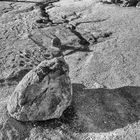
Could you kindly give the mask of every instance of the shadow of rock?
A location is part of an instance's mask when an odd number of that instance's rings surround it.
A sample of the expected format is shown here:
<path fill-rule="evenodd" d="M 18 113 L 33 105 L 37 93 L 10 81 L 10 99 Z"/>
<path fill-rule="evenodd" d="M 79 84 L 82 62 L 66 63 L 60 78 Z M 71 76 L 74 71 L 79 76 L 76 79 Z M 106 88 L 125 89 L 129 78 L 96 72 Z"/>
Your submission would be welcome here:
<path fill-rule="evenodd" d="M 116 129 L 125 127 L 126 125 L 131 124 L 138 121 L 140 117 L 140 87 L 133 87 L 131 86 L 123 87 L 115 89 L 106 89 L 102 88 L 98 89 L 85 89 L 84 85 L 78 84 L 73 84 L 73 98 L 72 105 L 64 112 L 62 117 L 61 118 L 63 122 L 69 126 L 71 130 L 81 132 L 83 133 L 88 132 L 107 132 L 112 131 Z"/>
<path fill-rule="evenodd" d="M 88 48 L 82 47 L 77 47 L 77 48 L 72 46 L 62 45 L 61 47 L 61 51 L 64 52 L 64 55 L 70 55 L 77 52 L 91 52 L 93 51 Z M 69 50 L 68 52 L 66 51 Z"/>

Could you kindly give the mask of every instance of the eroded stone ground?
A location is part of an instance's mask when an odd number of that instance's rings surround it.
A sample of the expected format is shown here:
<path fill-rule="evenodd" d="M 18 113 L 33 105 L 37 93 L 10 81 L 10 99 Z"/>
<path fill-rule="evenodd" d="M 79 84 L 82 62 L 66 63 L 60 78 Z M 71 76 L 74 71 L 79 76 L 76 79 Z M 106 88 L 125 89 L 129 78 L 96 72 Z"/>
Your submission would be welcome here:
<path fill-rule="evenodd" d="M 1 132 L 0 139 L 5 140 L 57 140 L 140 140 L 140 124 L 139 120 L 140 116 L 140 46 L 139 40 L 140 30 L 140 10 L 133 7 L 129 8 L 125 8 L 113 5 L 102 4 L 97 1 L 89 0 L 66 0 L 53 3 L 53 0 L 45 3 L 37 3 L 41 1 L 33 1 L 27 2 L 10 2 L 0 1 L 0 87 L 0 100 L 1 104 L 0 113 L 0 126 Z M 6 107 L 7 102 L 15 87 L 25 74 L 46 58 L 46 51 L 49 51 L 51 39 L 54 35 L 58 36 L 62 42 L 62 51 L 70 68 L 70 75 L 73 85 L 73 100 L 72 104 L 63 114 L 61 118 L 43 122 L 29 122 L 25 123 L 19 122 L 10 117 L 7 112 Z M 105 88 L 95 89 L 99 86 L 97 83 L 104 85 Z"/>

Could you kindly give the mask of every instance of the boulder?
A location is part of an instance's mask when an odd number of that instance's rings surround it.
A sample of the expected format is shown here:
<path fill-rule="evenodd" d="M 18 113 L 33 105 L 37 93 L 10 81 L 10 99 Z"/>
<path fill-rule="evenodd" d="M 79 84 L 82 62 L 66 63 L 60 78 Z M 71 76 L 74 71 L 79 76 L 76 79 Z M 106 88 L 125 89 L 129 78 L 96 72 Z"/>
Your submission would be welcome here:
<path fill-rule="evenodd" d="M 55 118 L 59 118 L 65 109 L 70 105 L 71 101 L 72 94 L 70 78 L 69 77 L 69 68 L 65 61 L 63 57 L 57 57 L 59 58 L 54 58 L 50 60 L 45 60 L 39 64 L 39 65 L 24 76 L 15 89 L 10 98 L 7 105 L 7 109 L 10 115 L 14 118 L 21 121 L 39 121 L 51 119 Z"/>

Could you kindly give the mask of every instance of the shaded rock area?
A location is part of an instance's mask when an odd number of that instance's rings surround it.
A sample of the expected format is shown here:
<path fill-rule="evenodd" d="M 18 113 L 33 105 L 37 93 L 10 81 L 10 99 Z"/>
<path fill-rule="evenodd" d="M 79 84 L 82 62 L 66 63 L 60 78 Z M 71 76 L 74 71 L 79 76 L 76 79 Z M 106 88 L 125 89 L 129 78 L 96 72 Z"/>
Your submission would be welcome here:
<path fill-rule="evenodd" d="M 117 6 L 112 4 L 104 4 L 96 0 L 52 0 L 42 1 L 36 0 L 26 1 L 28 0 L 17 2 L 8 0 L 0 2 L 0 80 L 0 139 L 5 140 L 93 140 L 140 140 L 140 85 L 140 59 L 139 61 L 140 51 L 139 39 L 140 31 L 140 13 L 139 9 L 134 7 L 130 8 Z M 15 110 L 16 102 L 10 99 L 19 99 L 19 96 L 15 97 L 13 93 L 17 94 L 15 92 L 24 81 L 27 85 L 30 80 L 30 75 L 33 71 L 35 80 L 28 91 L 36 93 L 36 100 L 33 95 L 27 99 L 23 97 L 20 99 L 26 99 L 19 103 L 19 109 L 26 109 L 26 114 L 30 113 L 29 103 L 33 105 L 28 99 L 39 104 L 42 109 L 52 105 L 49 104 L 42 107 L 38 98 L 38 93 L 42 93 L 40 86 L 46 88 L 47 84 L 44 83 L 48 81 L 45 77 L 47 74 L 40 70 L 41 75 L 37 77 L 36 69 L 42 69 L 47 62 L 54 62 L 59 58 L 53 58 L 63 56 L 69 67 L 69 77 L 67 81 L 71 79 L 73 94 L 71 104 L 68 103 L 62 110 L 60 114 L 48 120 L 41 115 L 31 113 L 31 115 L 36 115 L 36 117 L 26 117 L 19 113 L 20 110 Z M 53 94 L 50 99 L 47 95 L 47 103 L 53 103 Z M 39 81 L 39 77 L 44 77 L 46 79 Z M 56 76 L 61 77 L 59 71 Z M 59 83 L 57 77 L 54 81 Z M 115 1 L 110 3 L 119 3 Z M 58 102 L 54 101 L 53 105 Z M 126 2 L 118 2 L 122 4 Z M 58 84 L 57 87 L 61 90 Z M 41 100 L 46 99 L 42 97 Z M 21 89 L 27 89 L 22 87 Z M 40 111 L 39 109 L 34 111 Z"/>
<path fill-rule="evenodd" d="M 140 3 L 139 0 L 101 0 L 101 2 L 108 4 L 114 4 L 124 7 L 133 7 L 131 6 L 139 8 Z"/>

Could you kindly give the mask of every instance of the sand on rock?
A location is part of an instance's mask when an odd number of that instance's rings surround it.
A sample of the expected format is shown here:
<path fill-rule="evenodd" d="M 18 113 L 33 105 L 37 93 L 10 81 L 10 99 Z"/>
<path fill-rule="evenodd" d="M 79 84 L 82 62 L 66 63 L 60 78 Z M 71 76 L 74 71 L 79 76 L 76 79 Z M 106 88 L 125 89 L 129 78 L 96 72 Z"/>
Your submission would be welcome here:
<path fill-rule="evenodd" d="M 71 88 L 71 84 L 70 79 L 68 74 L 69 70 L 68 66 L 65 62 L 62 56 L 58 58 L 56 58 L 49 60 L 45 60 L 39 64 L 39 65 L 24 76 L 24 77 L 19 83 L 15 89 L 9 100 L 7 107 L 8 110 L 10 115 L 14 118 L 21 121 L 37 121 L 46 120 L 54 118 L 58 118 L 60 117 L 62 113 L 70 103 L 71 101 L 71 94 L 72 96 Z"/>

